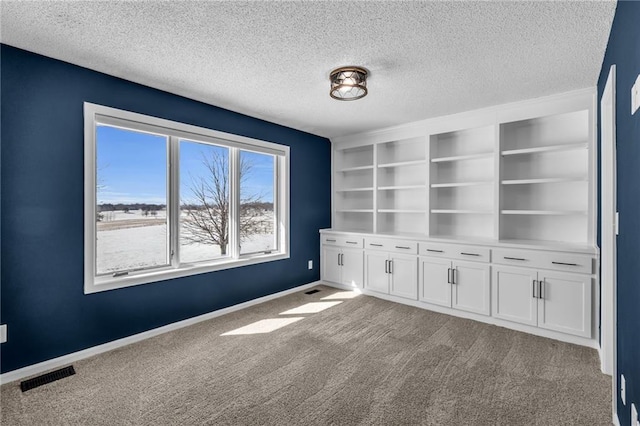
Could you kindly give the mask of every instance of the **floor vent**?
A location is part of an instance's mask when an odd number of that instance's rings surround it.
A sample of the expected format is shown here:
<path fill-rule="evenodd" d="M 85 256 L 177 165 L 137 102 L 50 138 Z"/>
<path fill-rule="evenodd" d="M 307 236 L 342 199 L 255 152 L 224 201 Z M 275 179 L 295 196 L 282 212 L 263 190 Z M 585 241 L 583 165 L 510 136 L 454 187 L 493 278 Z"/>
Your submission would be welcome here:
<path fill-rule="evenodd" d="M 69 366 L 61 369 L 50 372 L 21 382 L 20 385 L 22 392 L 25 392 L 32 389 L 52 382 L 58 380 L 74 375 L 75 373 L 73 366 Z"/>
<path fill-rule="evenodd" d="M 304 293 L 308 295 L 314 294 L 318 292 L 320 292 L 320 290 L 316 289 L 312 289 L 314 290 L 311 290 L 307 292 Z"/>

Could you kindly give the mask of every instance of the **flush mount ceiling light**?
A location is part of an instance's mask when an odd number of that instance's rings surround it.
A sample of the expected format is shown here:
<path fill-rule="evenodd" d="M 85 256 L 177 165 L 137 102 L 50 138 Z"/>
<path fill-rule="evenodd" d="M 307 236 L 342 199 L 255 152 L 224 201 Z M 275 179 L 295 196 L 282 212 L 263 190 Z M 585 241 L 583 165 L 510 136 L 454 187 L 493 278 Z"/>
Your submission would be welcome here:
<path fill-rule="evenodd" d="M 368 91 L 366 85 L 367 71 L 360 67 L 350 66 L 335 69 L 330 74 L 331 87 L 330 96 L 335 99 L 343 101 L 348 101 L 360 99 L 367 95 Z"/>

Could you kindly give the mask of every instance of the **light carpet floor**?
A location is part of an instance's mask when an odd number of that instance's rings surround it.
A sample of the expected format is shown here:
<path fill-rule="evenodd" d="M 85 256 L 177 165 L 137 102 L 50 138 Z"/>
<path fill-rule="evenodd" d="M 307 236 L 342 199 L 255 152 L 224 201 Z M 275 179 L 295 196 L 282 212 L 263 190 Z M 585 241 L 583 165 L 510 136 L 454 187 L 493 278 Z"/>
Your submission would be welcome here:
<path fill-rule="evenodd" d="M 440 314 L 374 298 L 319 286 L 320 292 L 310 295 L 300 292 L 74 363 L 77 375 L 22 393 L 18 381 L 0 387 L 2 425 L 420 425 L 610 425 L 610 378 L 600 373 L 596 351 L 481 323 Z M 269 319 L 303 318 L 267 333 L 222 335 L 253 325 L 266 332 Z M 282 313 L 297 307 L 299 312 L 327 308 L 317 313 Z"/>

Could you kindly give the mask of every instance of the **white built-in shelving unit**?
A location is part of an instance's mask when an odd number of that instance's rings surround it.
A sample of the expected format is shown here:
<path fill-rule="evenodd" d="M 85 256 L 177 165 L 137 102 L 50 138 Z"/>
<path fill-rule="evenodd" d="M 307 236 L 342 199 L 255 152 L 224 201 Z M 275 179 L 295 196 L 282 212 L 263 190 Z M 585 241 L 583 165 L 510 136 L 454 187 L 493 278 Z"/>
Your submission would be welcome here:
<path fill-rule="evenodd" d="M 438 237 L 457 237 L 494 238 L 493 212 L 494 208 L 494 196 L 495 126 L 485 126 L 476 128 L 455 130 L 430 136 L 430 235 Z"/>
<path fill-rule="evenodd" d="M 500 196 L 500 240 L 518 239 L 547 241 L 559 241 L 582 244 L 589 243 L 589 215 L 590 145 L 590 112 L 588 108 L 500 124 L 501 191 Z"/>
<path fill-rule="evenodd" d="M 594 197 L 593 108 L 591 97 L 582 92 L 543 101 L 533 101 L 417 123 L 372 133 L 337 139 L 334 143 L 333 230 L 383 234 L 414 235 L 460 240 L 527 241 L 540 244 L 556 242 L 592 246 L 595 232 Z"/>
<path fill-rule="evenodd" d="M 579 91 L 428 120 L 357 135 L 333 138 L 333 229 L 321 230 L 322 279 L 333 286 L 360 288 L 363 293 L 414 306 L 494 324 L 560 340 L 597 348 L 598 312 L 595 181 L 595 90 Z"/>
<path fill-rule="evenodd" d="M 334 167 L 335 173 L 334 180 L 335 194 L 334 198 L 335 228 L 346 230 L 346 229 L 368 232 L 373 232 L 374 200 L 374 147 L 369 145 L 359 147 L 336 150 L 334 154 Z"/>
<path fill-rule="evenodd" d="M 423 233 L 427 231 L 427 181 L 425 176 L 427 168 L 427 150 L 424 136 L 395 140 L 377 144 L 376 160 L 376 227 L 379 233 L 410 232 Z"/>

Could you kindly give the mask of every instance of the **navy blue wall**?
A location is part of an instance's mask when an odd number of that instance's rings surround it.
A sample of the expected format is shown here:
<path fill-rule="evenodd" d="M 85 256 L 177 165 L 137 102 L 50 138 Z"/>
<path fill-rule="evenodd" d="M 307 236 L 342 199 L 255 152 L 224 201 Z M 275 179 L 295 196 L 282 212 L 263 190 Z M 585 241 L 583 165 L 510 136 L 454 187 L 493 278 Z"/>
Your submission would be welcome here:
<path fill-rule="evenodd" d="M 1 244 L 1 323 L 8 324 L 9 339 L 2 347 L 1 371 L 5 372 L 249 300 L 319 280 L 319 229 L 330 227 L 330 141 L 323 138 L 225 110 L 8 46 L 2 44 L 1 49 Z M 291 185 L 290 236 L 290 259 L 87 295 L 83 295 L 83 105 L 85 101 L 290 146 Z M 314 260 L 315 270 L 307 270 L 308 259 Z"/>
<path fill-rule="evenodd" d="M 632 401 L 640 408 L 640 314 L 640 243 L 640 111 L 631 116 L 630 112 L 631 100 L 630 90 L 640 70 L 640 2 L 619 1 L 598 83 L 598 93 L 601 98 L 611 65 L 616 64 L 616 98 L 617 178 L 617 202 L 620 215 L 620 232 L 617 242 L 617 350 L 618 386 L 619 390 L 619 374 L 625 374 L 627 389 L 626 394 L 627 406 L 623 405 L 618 394 L 617 401 L 618 417 L 622 425 L 630 425 L 630 406 Z"/>

